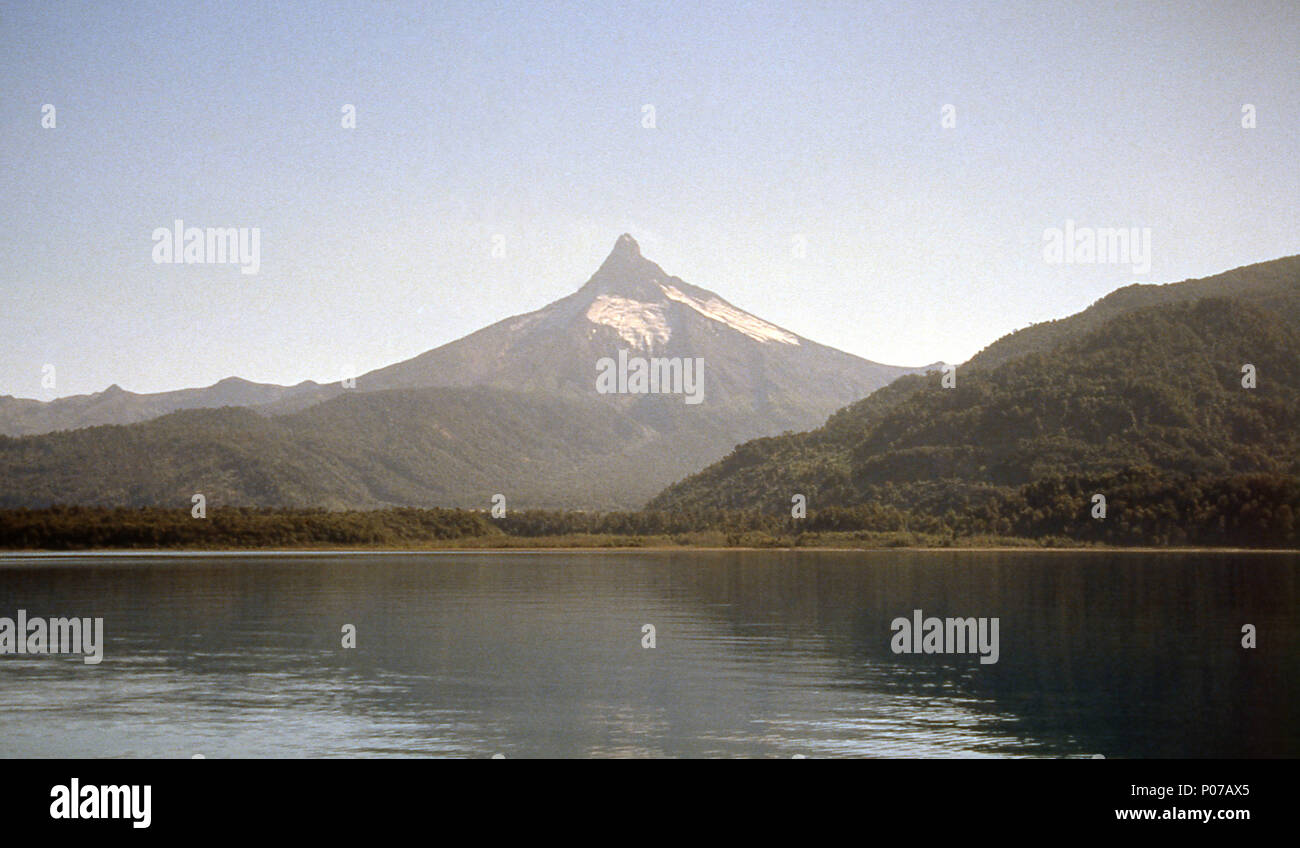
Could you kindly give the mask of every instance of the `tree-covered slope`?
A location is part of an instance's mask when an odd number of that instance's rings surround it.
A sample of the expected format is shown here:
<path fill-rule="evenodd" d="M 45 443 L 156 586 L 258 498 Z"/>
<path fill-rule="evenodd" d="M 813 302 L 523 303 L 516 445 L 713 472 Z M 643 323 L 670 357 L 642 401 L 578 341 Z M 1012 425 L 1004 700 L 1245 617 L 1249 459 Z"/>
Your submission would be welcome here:
<path fill-rule="evenodd" d="M 0 508 L 68 504 L 131 506 L 188 504 L 193 493 L 203 493 L 211 505 L 347 507 L 416 506 L 488 507 L 493 494 L 502 493 L 511 507 L 588 507 L 594 503 L 636 507 L 671 478 L 699 466 L 702 446 L 689 440 L 674 454 L 661 436 L 609 404 L 483 387 L 349 392 L 295 414 L 267 418 L 245 409 L 188 410 L 134 425 L 97 427 L 19 438 L 0 437 Z"/>
<path fill-rule="evenodd" d="M 935 513 L 982 504 L 1034 481 L 1070 475 L 1094 478 L 1137 467 L 1190 478 L 1257 473 L 1288 476 L 1300 473 L 1300 335 L 1291 319 L 1240 300 L 1208 298 L 1193 302 L 1181 301 L 1124 312 L 1046 352 L 1034 351 L 992 367 L 958 369 L 955 388 L 942 388 L 940 374 L 906 377 L 835 414 L 818 431 L 750 441 L 720 462 L 668 488 L 650 504 L 655 508 L 725 507 L 788 510 L 792 494 L 806 494 L 812 507 L 880 501 Z M 1258 388 L 1242 388 L 1242 367 L 1255 366 Z"/>

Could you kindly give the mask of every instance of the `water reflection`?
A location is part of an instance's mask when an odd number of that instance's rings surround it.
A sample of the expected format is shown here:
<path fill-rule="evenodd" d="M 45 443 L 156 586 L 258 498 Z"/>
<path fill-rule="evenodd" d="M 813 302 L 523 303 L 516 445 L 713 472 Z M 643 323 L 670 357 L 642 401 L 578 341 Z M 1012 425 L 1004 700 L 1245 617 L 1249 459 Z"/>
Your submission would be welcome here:
<path fill-rule="evenodd" d="M 0 614 L 104 616 L 107 645 L 103 664 L 91 668 L 70 657 L 0 656 L 0 753 L 12 756 L 332 756 L 336 755 L 679 756 L 1297 756 L 1297 559 L 1296 555 L 894 552 L 690 552 L 686 553 L 508 554 L 0 559 Z M 896 655 L 889 650 L 889 621 L 919 608 L 928 616 L 999 616 L 1000 662 L 981 666 L 976 656 Z M 1258 627 L 1259 648 L 1240 648 L 1241 624 Z M 357 649 L 339 647 L 344 623 L 357 625 Z M 657 648 L 640 647 L 644 622 L 657 627 Z"/>

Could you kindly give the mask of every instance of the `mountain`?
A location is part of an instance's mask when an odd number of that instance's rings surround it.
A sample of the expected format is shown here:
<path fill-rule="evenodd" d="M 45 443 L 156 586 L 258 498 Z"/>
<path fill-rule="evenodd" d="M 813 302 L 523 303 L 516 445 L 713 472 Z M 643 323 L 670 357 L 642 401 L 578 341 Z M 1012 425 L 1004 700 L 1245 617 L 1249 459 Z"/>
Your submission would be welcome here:
<path fill-rule="evenodd" d="M 900 375 L 924 370 L 878 364 L 804 339 L 741 310 L 715 294 L 671 276 L 642 256 L 636 240 L 624 233 L 593 277 L 580 290 L 535 312 L 512 317 L 420 355 L 358 377 L 355 388 L 361 392 L 400 388 L 485 385 L 522 391 L 560 392 L 577 397 L 591 396 L 597 359 L 616 355 L 621 348 L 647 357 L 704 357 L 707 370 L 705 391 L 713 408 L 744 406 L 751 410 L 733 439 L 814 426 L 835 408 L 866 395 Z M 150 394 L 134 394 L 114 385 L 103 392 L 45 401 L 0 396 L 0 435 L 30 435 L 97 425 L 137 423 L 179 410 L 243 405 L 268 414 L 290 413 L 341 394 L 342 386 L 305 381 L 292 387 L 257 383 L 231 377 L 209 387 Z M 653 419 L 665 406 L 657 397 L 611 396 L 608 401 L 625 406 L 657 408 L 659 412 L 641 411 Z"/>
<path fill-rule="evenodd" d="M 1114 292 L 1080 314 L 1004 336 L 957 370 L 955 388 L 943 388 L 939 374 L 907 377 L 840 411 L 813 431 L 750 441 L 719 462 L 664 490 L 649 506 L 660 509 L 719 507 L 788 510 L 792 492 L 807 495 L 809 508 L 889 505 L 935 515 L 1015 504 L 1025 512 L 1022 532 L 1042 531 L 1044 516 L 1059 515 L 1062 523 L 1077 522 L 1080 492 L 1097 491 L 1095 483 L 1139 475 L 1142 493 L 1180 491 L 1195 499 L 1197 482 L 1251 478 L 1245 490 L 1259 489 L 1266 479 L 1286 480 L 1292 491 L 1300 469 L 1300 257 L 1291 257 L 1199 280 L 1165 286 L 1133 286 Z M 1256 366 L 1257 388 L 1242 388 L 1244 364 Z M 1142 503 L 1141 509 L 1173 509 L 1172 505 Z M 1198 520 L 1189 512 L 1178 520 L 1188 523 Z M 1042 501 L 1048 491 L 1057 502 Z"/>
<path fill-rule="evenodd" d="M 831 410 L 866 395 L 903 374 L 921 370 L 877 364 L 810 341 L 737 308 L 714 293 L 684 282 L 642 256 L 635 239 L 624 233 L 595 274 L 578 291 L 535 312 L 510 318 L 409 360 L 365 374 L 358 381 L 359 390 L 444 386 L 488 385 L 517 390 L 538 390 L 591 397 L 598 359 L 616 356 L 620 348 L 643 357 L 702 357 L 705 362 L 705 406 L 714 413 L 745 408 L 744 420 L 733 421 L 743 429 L 773 432 L 800 427 L 814 408 Z M 681 411 L 682 401 L 647 395 L 611 395 L 607 399 L 650 421 L 661 422 L 666 411 Z"/>
<path fill-rule="evenodd" d="M 595 274 L 578 291 L 533 313 L 508 319 L 408 360 L 357 377 L 355 388 L 307 383 L 290 388 L 228 381 L 189 394 L 129 395 L 116 389 L 63 406 L 88 423 L 119 415 L 137 423 L 0 439 L 0 504 L 10 506 L 70 503 L 125 505 L 188 503 L 191 493 L 203 492 L 226 504 L 372 507 L 389 505 L 482 507 L 498 492 L 514 507 L 635 508 L 659 490 L 753 437 L 812 427 L 833 411 L 916 369 L 882 365 L 817 344 L 748 313 L 711 292 L 669 275 L 642 255 L 635 240 L 624 234 Z M 600 393 L 596 379 L 621 359 L 667 362 L 664 375 L 696 375 L 697 382 L 664 393 Z M 137 420 L 169 405 L 180 411 L 142 422 Z M 28 417 L 28 433 L 41 420 Z"/>
<path fill-rule="evenodd" d="M 127 391 L 115 384 L 99 393 L 66 397 L 47 402 L 0 395 L 0 435 L 30 435 L 107 424 L 126 424 L 147 420 L 179 410 L 231 406 L 257 407 L 279 403 L 285 406 L 328 395 L 328 389 L 310 380 L 291 387 L 256 383 L 233 377 L 204 388 L 193 388 L 160 393 L 140 394 Z"/>
<path fill-rule="evenodd" d="M 0 508 L 54 504 L 187 505 L 193 493 L 202 493 L 212 505 L 309 506 L 336 509 L 399 505 L 487 507 L 492 494 L 505 493 L 508 507 L 621 503 L 623 481 L 652 459 L 639 453 L 651 435 L 627 416 L 604 404 L 482 387 L 398 390 L 366 394 L 350 392 L 297 413 L 267 417 L 245 408 L 182 411 L 136 425 L 96 427 L 15 439 L 0 437 Z M 601 460 L 620 445 L 632 445 L 631 463 L 610 463 L 616 474 L 602 473 Z"/>

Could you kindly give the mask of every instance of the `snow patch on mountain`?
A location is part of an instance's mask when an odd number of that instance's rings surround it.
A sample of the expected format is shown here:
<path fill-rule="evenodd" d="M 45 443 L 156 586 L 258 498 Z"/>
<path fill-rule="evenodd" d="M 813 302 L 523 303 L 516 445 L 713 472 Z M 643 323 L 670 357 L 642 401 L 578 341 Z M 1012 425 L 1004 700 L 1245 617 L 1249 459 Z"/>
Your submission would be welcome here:
<path fill-rule="evenodd" d="M 761 342 L 773 341 L 786 344 L 800 345 L 797 337 L 748 313 L 724 303 L 714 298 L 703 302 L 682 292 L 674 286 L 661 284 L 660 287 L 669 299 L 685 304 L 706 317 L 729 326 L 747 336 Z"/>
<path fill-rule="evenodd" d="M 612 327 L 623 340 L 636 348 L 649 348 L 656 344 L 663 344 L 670 338 L 671 332 L 664 314 L 662 305 L 647 303 L 615 296 L 601 295 L 596 298 L 586 312 L 586 318 L 594 323 Z"/>

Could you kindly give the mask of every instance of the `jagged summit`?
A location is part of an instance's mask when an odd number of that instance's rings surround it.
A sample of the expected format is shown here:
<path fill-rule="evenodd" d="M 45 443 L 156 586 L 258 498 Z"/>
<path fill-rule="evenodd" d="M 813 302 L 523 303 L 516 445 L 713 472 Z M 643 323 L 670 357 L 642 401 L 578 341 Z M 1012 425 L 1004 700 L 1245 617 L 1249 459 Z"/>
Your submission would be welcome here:
<path fill-rule="evenodd" d="M 666 283 L 684 284 L 676 280 L 657 264 L 642 255 L 639 245 L 631 235 L 625 233 L 617 239 L 611 251 L 601 265 L 575 295 L 580 300 L 587 304 L 601 297 L 608 297 L 645 303 L 661 303 L 665 301 L 662 285 Z"/>
<path fill-rule="evenodd" d="M 650 296 L 659 282 L 669 278 L 660 266 L 644 257 L 637 242 L 630 234 L 624 233 L 618 238 L 609 254 L 584 287 L 590 293 L 598 292 L 631 296 Z"/>
<path fill-rule="evenodd" d="M 622 254 L 637 258 L 641 257 L 639 245 L 633 237 L 627 233 L 623 233 L 616 241 L 611 254 Z"/>

